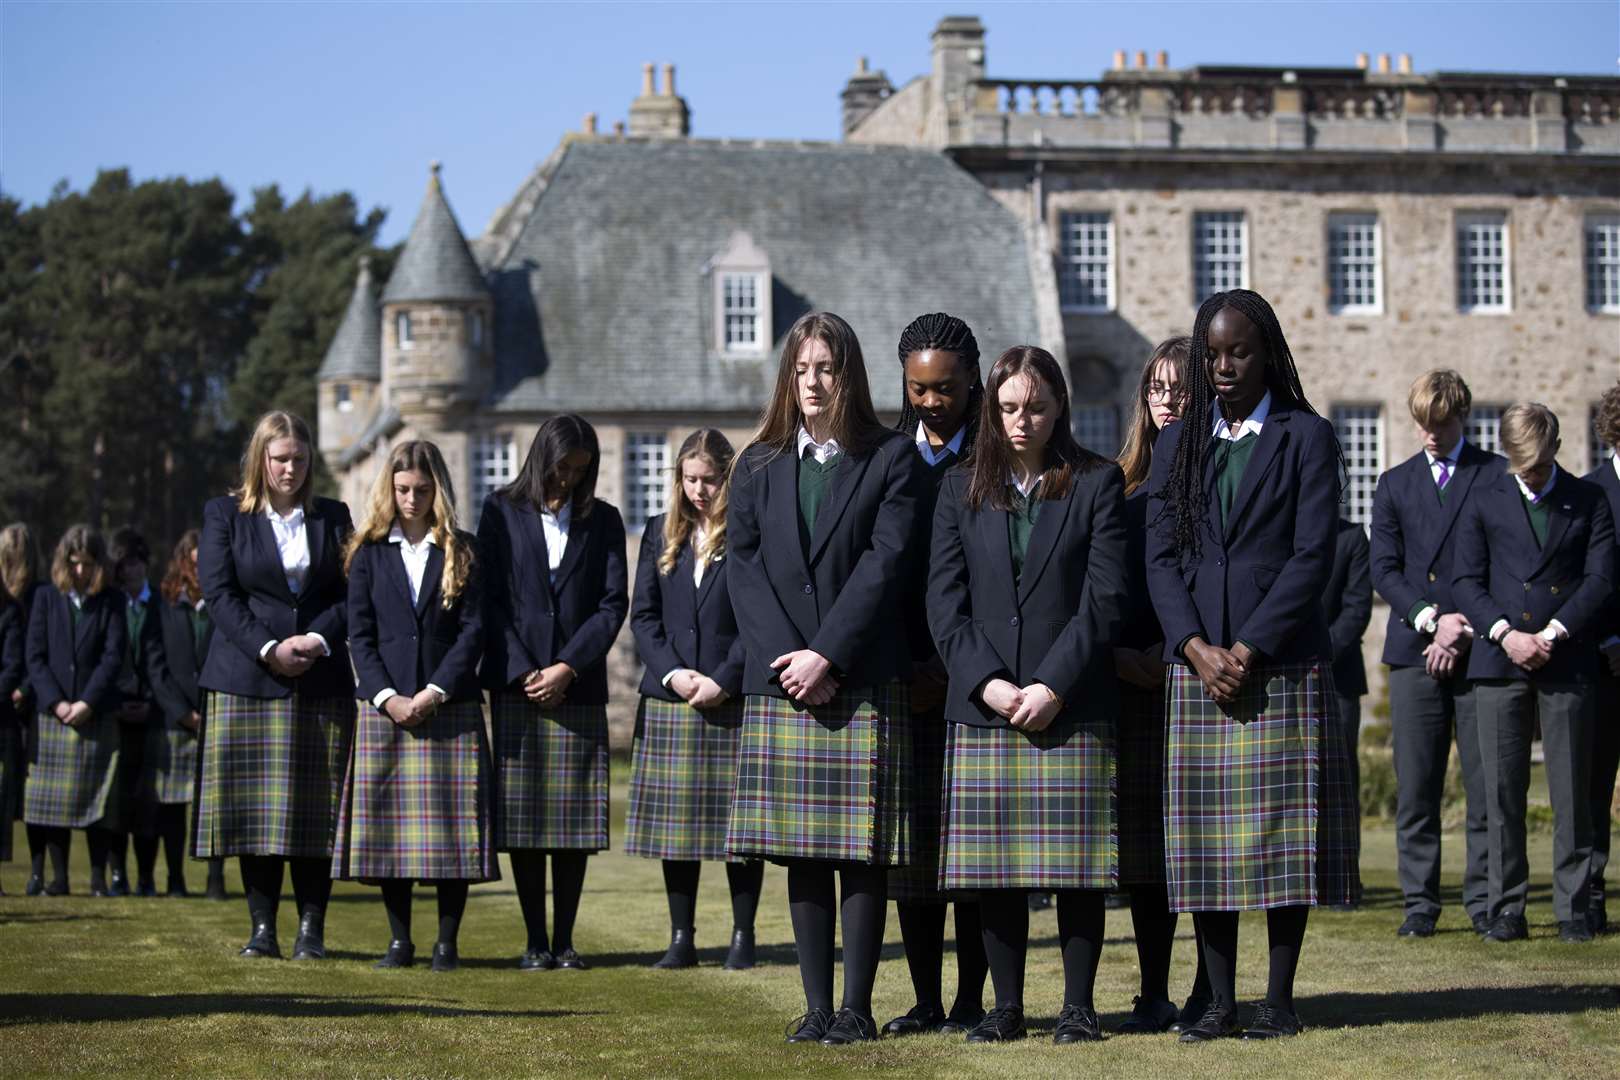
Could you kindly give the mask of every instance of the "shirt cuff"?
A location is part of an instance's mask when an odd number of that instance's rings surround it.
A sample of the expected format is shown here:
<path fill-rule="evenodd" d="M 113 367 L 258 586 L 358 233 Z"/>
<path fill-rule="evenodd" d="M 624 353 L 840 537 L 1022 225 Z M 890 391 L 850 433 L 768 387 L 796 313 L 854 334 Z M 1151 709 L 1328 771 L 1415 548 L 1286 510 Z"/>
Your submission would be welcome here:
<path fill-rule="evenodd" d="M 279 643 L 279 639 L 271 639 L 264 644 L 259 651 L 258 658 L 263 661 Z"/>
<path fill-rule="evenodd" d="M 448 694 L 444 689 L 433 683 L 429 682 L 425 688 L 435 692 L 439 696 L 441 704 L 448 699 Z"/>
<path fill-rule="evenodd" d="M 1425 602 L 1421 608 L 1417 610 L 1410 621 L 1414 629 L 1421 633 L 1428 635 L 1434 634 L 1438 628 L 1437 617 L 1439 613 L 1436 605 Z"/>
<path fill-rule="evenodd" d="M 374 706 L 381 709 L 388 700 L 398 695 L 396 690 L 392 688 L 386 688 L 378 692 L 371 701 Z"/>
<path fill-rule="evenodd" d="M 307 635 L 313 638 L 320 644 L 324 656 L 331 656 L 331 649 L 324 636 L 319 633 L 312 632 Z"/>
<path fill-rule="evenodd" d="M 679 667 L 668 672 L 661 680 L 661 684 L 665 689 L 669 688 L 675 676 L 690 669 Z"/>
<path fill-rule="evenodd" d="M 1550 643 L 1569 638 L 1569 633 L 1564 625 L 1556 619 L 1551 619 L 1540 635 Z"/>
<path fill-rule="evenodd" d="M 1507 619 L 1499 619 L 1492 626 L 1487 636 L 1490 641 L 1500 645 L 1502 637 L 1511 629 L 1511 625 Z"/>

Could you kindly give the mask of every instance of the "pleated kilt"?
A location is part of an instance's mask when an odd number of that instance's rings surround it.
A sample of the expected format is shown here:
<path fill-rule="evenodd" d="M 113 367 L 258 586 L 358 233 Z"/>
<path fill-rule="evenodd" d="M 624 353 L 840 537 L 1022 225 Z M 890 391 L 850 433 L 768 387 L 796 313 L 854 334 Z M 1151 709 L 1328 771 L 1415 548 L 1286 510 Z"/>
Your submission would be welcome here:
<path fill-rule="evenodd" d="M 907 866 L 893 868 L 888 873 L 888 890 L 891 900 L 912 903 L 940 903 L 951 899 L 939 890 L 940 857 L 943 824 L 944 776 L 948 723 L 942 709 L 910 714 L 913 761 L 911 776 L 912 855 Z"/>
<path fill-rule="evenodd" d="M 20 804 L 19 791 L 24 779 L 23 762 L 23 741 L 20 725 L 15 722 L 15 714 L 7 702 L 0 702 L 0 862 L 10 861 L 13 856 L 13 842 L 12 838 L 14 813 Z"/>
<path fill-rule="evenodd" d="M 912 750 L 906 688 L 897 682 L 877 687 L 845 688 L 824 705 L 801 709 L 784 699 L 749 694 L 745 699 L 737 782 L 725 848 L 731 857 L 761 857 L 780 862 L 796 860 L 845 861 L 880 866 L 903 866 L 912 858 L 911 795 Z"/>
<path fill-rule="evenodd" d="M 1117 734 L 1119 884 L 1163 886 L 1166 882 L 1164 816 L 1165 690 L 1145 689 L 1122 681 L 1118 684 L 1121 710 Z"/>
<path fill-rule="evenodd" d="M 1358 899 L 1355 859 L 1358 829 L 1345 742 L 1332 734 L 1333 684 L 1329 667 L 1316 664 L 1260 666 L 1246 681 L 1237 701 L 1224 708 L 1210 700 L 1190 666 L 1172 664 L 1168 681 L 1165 792 L 1165 832 L 1167 883 L 1172 911 L 1224 911 L 1349 902 Z"/>
<path fill-rule="evenodd" d="M 389 879 L 490 881 L 499 879 L 492 812 L 493 770 L 480 701 L 443 704 L 428 721 L 412 729 L 401 728 L 367 701 L 358 702 L 355 735 L 339 809 L 333 855 L 333 877 L 369 881 Z"/>
<path fill-rule="evenodd" d="M 734 699 L 717 708 L 700 711 L 687 704 L 642 696 L 634 733 L 625 853 L 648 858 L 691 861 L 726 860 L 725 841 L 738 768 L 738 751 L 743 718 L 743 701 Z"/>
<path fill-rule="evenodd" d="M 29 771 L 25 792 L 24 818 L 27 823 L 54 827 L 85 828 L 94 825 L 115 830 L 122 827 L 119 782 L 119 763 L 121 755 L 121 731 L 115 714 L 96 714 L 83 726 L 75 729 L 46 714 L 36 714 L 29 754 Z"/>
<path fill-rule="evenodd" d="M 355 708 L 352 698 L 313 698 L 300 695 L 264 699 L 207 691 L 194 820 L 193 855 L 198 858 L 247 855 L 278 855 L 296 857 L 331 857 L 334 831 L 354 726 Z"/>
<path fill-rule="evenodd" d="M 140 784 L 140 796 L 143 801 L 161 805 L 189 803 L 192 799 L 197 764 L 199 739 L 197 734 L 178 727 L 171 727 L 160 719 L 155 719 L 146 730 L 144 759 Z"/>
<path fill-rule="evenodd" d="M 945 767 L 945 826 L 940 865 L 940 887 L 949 890 L 1012 889 L 1110 889 L 1117 883 L 1114 721 L 1110 718 L 1067 723 L 1063 728 L 1030 733 L 1007 727 L 950 726 Z"/>
<path fill-rule="evenodd" d="M 609 774 L 607 717 L 605 705 L 577 705 L 544 710 L 519 692 L 501 691 L 490 694 L 499 804 L 496 810 L 498 850 L 528 849 L 601 851 L 609 847 Z"/>

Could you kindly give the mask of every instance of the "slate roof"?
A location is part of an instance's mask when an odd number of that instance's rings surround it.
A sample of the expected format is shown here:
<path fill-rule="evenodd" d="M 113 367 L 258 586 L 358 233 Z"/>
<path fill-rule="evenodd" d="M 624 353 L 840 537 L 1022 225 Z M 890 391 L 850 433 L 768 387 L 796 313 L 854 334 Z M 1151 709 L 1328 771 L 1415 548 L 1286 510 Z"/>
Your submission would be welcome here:
<path fill-rule="evenodd" d="M 379 380 L 381 376 L 381 316 L 370 268 L 370 257 L 363 257 L 349 303 L 317 373 L 317 381 L 350 378 Z"/>
<path fill-rule="evenodd" d="M 439 164 L 435 162 L 423 202 L 382 297 L 384 303 L 407 301 L 450 301 L 488 299 L 489 292 L 482 273 L 472 255 L 443 193 L 439 175 Z"/>
<path fill-rule="evenodd" d="M 756 411 L 772 385 L 781 340 L 798 314 L 817 308 L 844 315 L 861 338 L 877 407 L 897 411 L 901 396 L 895 347 L 902 328 L 918 314 L 944 310 L 968 320 L 979 342 L 984 369 L 1006 346 L 1037 339 L 1037 321 L 1023 224 L 969 174 L 936 151 L 897 147 L 719 141 L 571 141 L 520 231 L 490 279 L 496 299 L 496 407 L 504 411 Z M 714 347 L 712 278 L 705 267 L 737 230 L 746 231 L 770 259 L 773 281 L 773 350 L 765 359 L 723 357 Z"/>

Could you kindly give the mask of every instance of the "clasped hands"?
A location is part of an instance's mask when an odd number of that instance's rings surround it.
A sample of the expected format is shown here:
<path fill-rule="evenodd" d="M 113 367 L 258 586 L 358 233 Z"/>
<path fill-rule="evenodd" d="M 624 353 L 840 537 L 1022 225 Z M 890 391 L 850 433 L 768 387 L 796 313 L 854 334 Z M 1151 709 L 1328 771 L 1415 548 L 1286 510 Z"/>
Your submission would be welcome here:
<path fill-rule="evenodd" d="M 1183 646 L 1183 652 L 1203 684 L 1205 691 L 1217 704 L 1225 705 L 1234 702 L 1251 670 L 1253 654 L 1249 646 L 1240 641 L 1228 649 L 1208 644 L 1199 636 L 1194 636 Z"/>
<path fill-rule="evenodd" d="M 295 678 L 305 673 L 313 663 L 325 655 L 326 651 L 320 640 L 313 635 L 305 633 L 291 636 L 278 642 L 265 657 L 265 662 L 272 672 L 286 678 Z"/>
<path fill-rule="evenodd" d="M 682 669 L 671 677 L 669 685 L 687 704 L 699 710 L 723 704 L 730 696 L 712 678 L 690 669 Z"/>
<path fill-rule="evenodd" d="M 839 683 L 831 672 L 831 662 L 825 657 L 811 649 L 800 649 L 779 656 L 771 662 L 771 668 L 778 672 L 778 683 L 790 698 L 811 706 L 821 705 L 830 701 L 839 689 Z"/>
<path fill-rule="evenodd" d="M 1453 612 L 1439 617 L 1433 638 L 1424 648 L 1425 670 L 1429 676 L 1438 679 L 1447 679 L 1455 674 L 1462 659 L 1471 647 L 1474 631 L 1468 621 L 1462 614 Z"/>
<path fill-rule="evenodd" d="M 1042 731 L 1051 725 L 1062 706 L 1062 700 L 1045 684 L 1036 681 L 1022 688 L 1005 679 L 991 678 L 984 685 L 980 693 L 981 700 L 993 711 L 1008 720 L 1009 725 L 1017 729 L 1035 732 Z"/>
<path fill-rule="evenodd" d="M 436 711 L 443 699 L 439 692 L 431 688 L 425 687 L 412 697 L 397 693 L 385 700 L 383 708 L 391 720 L 400 727 L 413 728 L 427 721 Z"/>
<path fill-rule="evenodd" d="M 92 718 L 93 711 L 90 705 L 83 700 L 71 702 L 65 700 L 57 702 L 53 710 L 53 715 L 62 723 L 68 726 L 76 728 L 83 726 Z"/>
<path fill-rule="evenodd" d="M 525 695 L 536 704 L 549 707 L 561 706 L 564 702 L 566 694 L 577 674 L 569 664 L 560 661 L 549 666 L 532 670 L 523 677 L 522 684 Z"/>
<path fill-rule="evenodd" d="M 1510 630 L 1501 637 L 1500 646 L 1512 662 L 1527 671 L 1533 672 L 1544 666 L 1551 658 L 1556 642 L 1540 635 L 1516 630 Z"/>

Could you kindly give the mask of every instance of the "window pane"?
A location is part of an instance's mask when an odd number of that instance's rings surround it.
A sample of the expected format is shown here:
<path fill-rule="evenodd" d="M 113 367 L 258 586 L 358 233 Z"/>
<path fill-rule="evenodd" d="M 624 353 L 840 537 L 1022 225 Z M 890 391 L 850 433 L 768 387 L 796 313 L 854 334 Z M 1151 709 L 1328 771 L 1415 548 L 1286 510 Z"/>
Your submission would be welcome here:
<path fill-rule="evenodd" d="M 1193 227 L 1194 303 L 1201 303 L 1214 293 L 1244 287 L 1244 215 L 1242 211 L 1196 212 Z"/>
<path fill-rule="evenodd" d="M 1457 228 L 1458 288 L 1459 306 L 1462 311 L 1508 309 L 1507 278 L 1506 215 L 1497 213 L 1459 216 Z"/>
<path fill-rule="evenodd" d="M 1103 212 L 1073 212 L 1061 214 L 1059 244 L 1059 281 L 1062 306 L 1074 310 L 1108 310 L 1112 308 L 1111 281 L 1112 244 L 1109 213 Z"/>
<path fill-rule="evenodd" d="M 625 449 L 624 511 L 627 529 L 641 529 L 651 517 L 664 512 L 668 488 L 669 449 L 666 433 L 626 433 Z"/>
<path fill-rule="evenodd" d="M 1500 453 L 1499 426 L 1504 407 L 1497 405 L 1474 405 L 1465 426 L 1465 437 L 1467 441 L 1479 448 L 1493 453 Z"/>
<path fill-rule="evenodd" d="M 1332 410 L 1332 418 L 1344 457 L 1347 475 L 1346 505 L 1343 514 L 1349 520 L 1366 527 L 1370 524 L 1374 491 L 1381 468 L 1383 433 L 1381 410 L 1379 406 L 1335 406 Z"/>
<path fill-rule="evenodd" d="M 760 292 L 763 285 L 762 274 L 722 274 L 720 281 L 722 308 L 722 346 L 724 350 L 756 351 L 761 343 L 761 325 Z"/>
<path fill-rule="evenodd" d="M 1337 311 L 1374 311 L 1380 308 L 1379 240 L 1378 219 L 1374 214 L 1335 214 L 1330 216 L 1328 257 L 1332 308 Z"/>
<path fill-rule="evenodd" d="M 509 433 L 482 433 L 472 438 L 470 451 L 471 491 L 471 505 L 463 508 L 463 517 L 476 527 L 484 502 L 489 495 L 512 480 L 516 470 L 515 441 Z"/>
<path fill-rule="evenodd" d="M 1084 447 L 1104 456 L 1111 457 L 1118 452 L 1121 442 L 1118 408 L 1112 404 L 1078 404 L 1073 409 L 1073 429 L 1076 440 Z"/>
<path fill-rule="evenodd" d="M 1599 215 L 1588 218 L 1585 227 L 1585 252 L 1587 305 L 1590 310 L 1601 312 L 1620 312 L 1620 215 Z"/>

